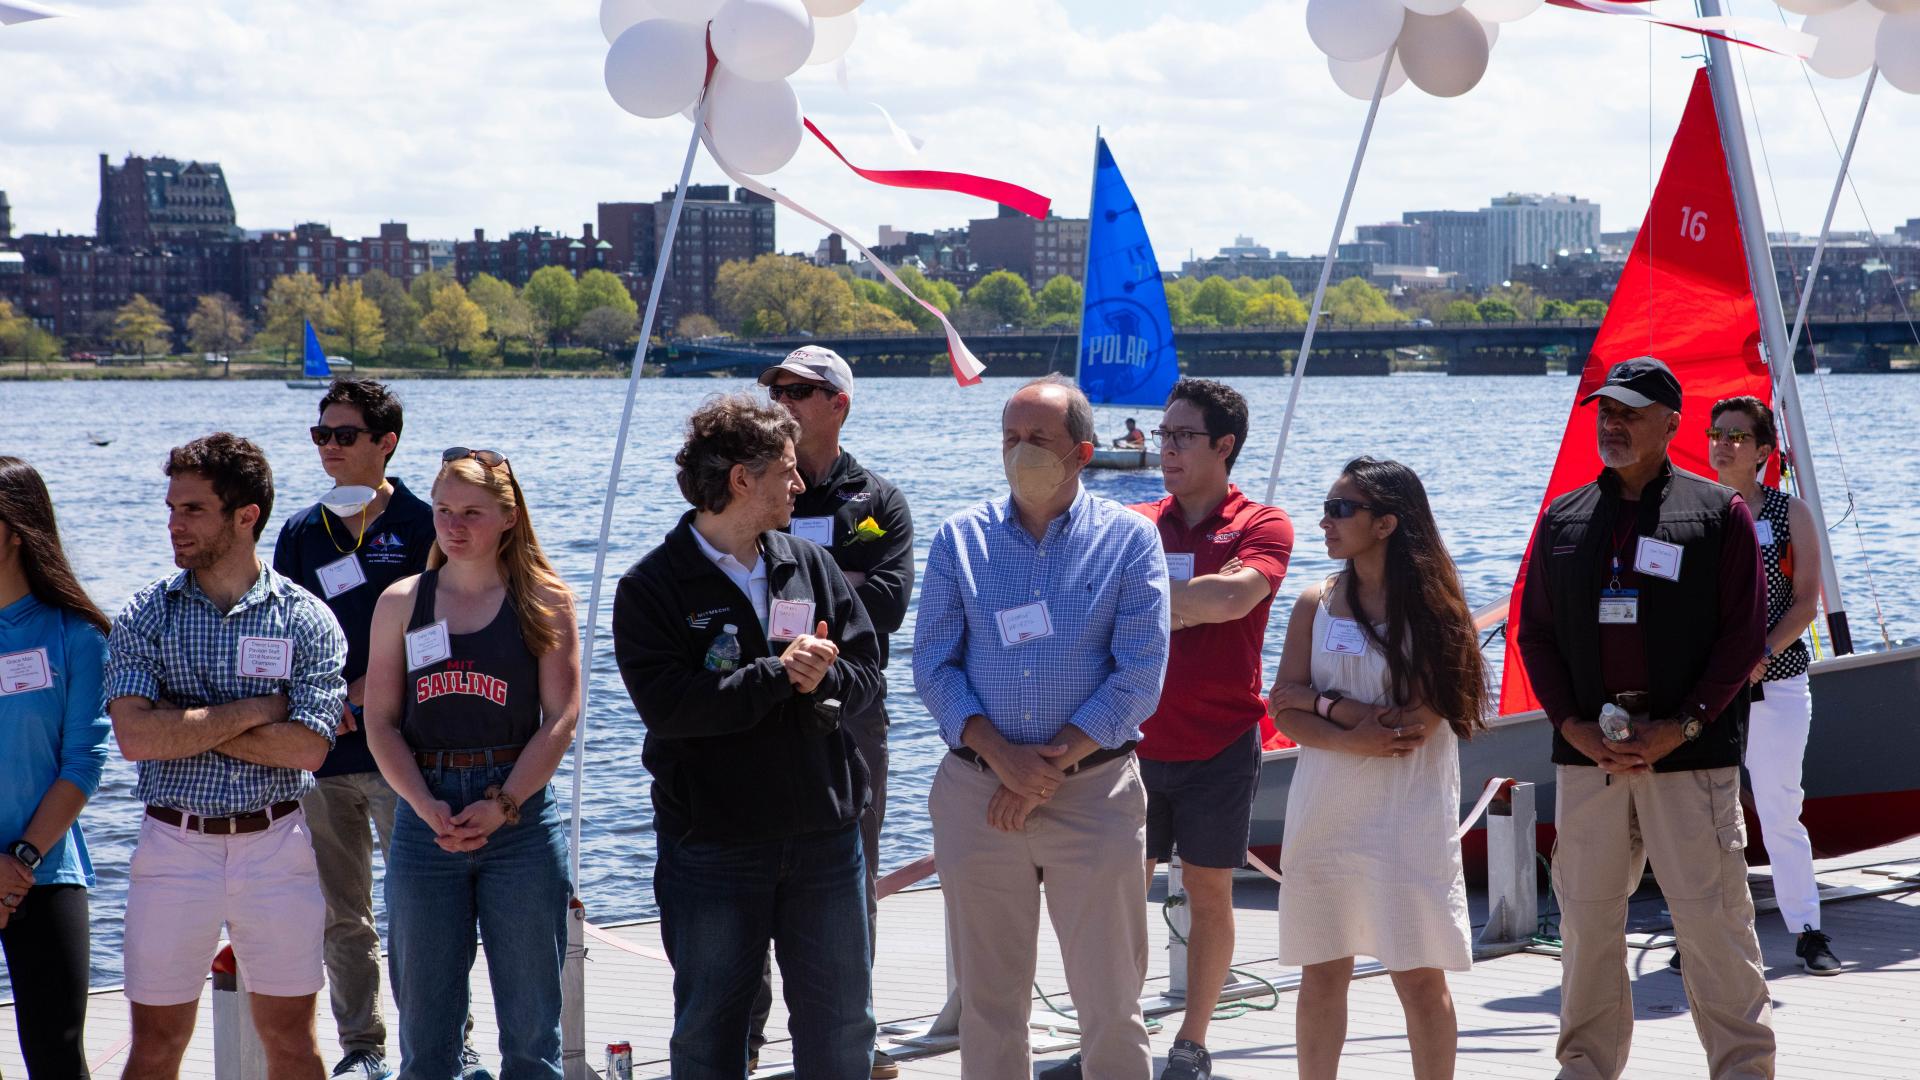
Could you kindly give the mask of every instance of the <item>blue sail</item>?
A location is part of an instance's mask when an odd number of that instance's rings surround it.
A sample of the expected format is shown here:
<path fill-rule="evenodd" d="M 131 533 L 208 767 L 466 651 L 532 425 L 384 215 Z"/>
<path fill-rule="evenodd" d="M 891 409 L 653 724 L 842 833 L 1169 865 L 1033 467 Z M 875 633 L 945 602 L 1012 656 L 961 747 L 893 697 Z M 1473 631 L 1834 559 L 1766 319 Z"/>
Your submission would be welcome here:
<path fill-rule="evenodd" d="M 1161 274 L 1138 207 L 1103 138 L 1096 141 L 1096 160 L 1087 243 L 1087 263 L 1077 371 L 1079 385 L 1094 404 L 1163 405 L 1179 374 L 1172 324 L 1168 311 Z"/>
<path fill-rule="evenodd" d="M 331 378 L 332 373 L 310 321 L 305 321 L 305 335 L 303 377 L 323 379 Z"/>

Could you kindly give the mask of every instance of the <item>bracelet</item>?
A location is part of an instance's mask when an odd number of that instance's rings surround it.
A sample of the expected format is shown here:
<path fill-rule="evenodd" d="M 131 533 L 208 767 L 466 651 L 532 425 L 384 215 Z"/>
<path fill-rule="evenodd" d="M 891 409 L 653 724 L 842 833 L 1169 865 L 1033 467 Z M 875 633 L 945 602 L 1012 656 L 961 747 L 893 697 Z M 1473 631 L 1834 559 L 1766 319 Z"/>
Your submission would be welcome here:
<path fill-rule="evenodd" d="M 484 797 L 494 800 L 500 806 L 505 824 L 510 825 L 517 825 L 520 821 L 520 807 L 518 802 L 499 785 L 491 785 L 483 793 Z"/>

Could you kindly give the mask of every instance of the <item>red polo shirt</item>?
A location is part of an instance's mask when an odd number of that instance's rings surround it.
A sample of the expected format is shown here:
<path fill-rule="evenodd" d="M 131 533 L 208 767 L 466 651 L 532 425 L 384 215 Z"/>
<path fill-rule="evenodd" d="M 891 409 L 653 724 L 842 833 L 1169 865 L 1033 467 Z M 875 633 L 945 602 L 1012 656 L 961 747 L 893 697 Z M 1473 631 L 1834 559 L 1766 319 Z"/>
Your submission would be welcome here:
<path fill-rule="evenodd" d="M 1270 609 L 1286 573 L 1294 538 L 1293 527 L 1284 510 L 1252 502 L 1231 484 L 1225 501 L 1209 517 L 1190 529 L 1173 497 L 1131 507 L 1156 523 L 1166 553 L 1192 553 L 1194 577 L 1215 574 L 1231 557 L 1263 574 L 1271 591 L 1250 613 L 1232 622 L 1196 626 L 1172 632 L 1167 671 L 1158 709 L 1145 723 L 1137 752 L 1144 758 L 1163 761 L 1199 761 L 1218 754 L 1266 717 L 1261 656 Z"/>

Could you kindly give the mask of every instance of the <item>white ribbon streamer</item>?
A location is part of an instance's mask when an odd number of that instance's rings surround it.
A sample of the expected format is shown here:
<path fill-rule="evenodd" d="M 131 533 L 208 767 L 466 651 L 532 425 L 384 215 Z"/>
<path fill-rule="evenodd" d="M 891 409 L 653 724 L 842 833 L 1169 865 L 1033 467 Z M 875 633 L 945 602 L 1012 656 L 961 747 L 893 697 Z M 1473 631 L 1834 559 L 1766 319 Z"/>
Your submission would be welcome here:
<path fill-rule="evenodd" d="M 1644 4 L 1620 2 L 1616 0 L 1567 0 L 1571 3 L 1595 12 L 1685 29 L 1720 34 L 1734 41 L 1754 45 L 1803 60 L 1809 57 L 1817 44 L 1817 36 L 1781 24 L 1756 18 L 1728 16 L 1668 18 L 1649 13 Z"/>
<path fill-rule="evenodd" d="M 1459 843 L 1485 813 L 1502 786 L 1509 782 L 1511 778 L 1495 777 L 1488 780 L 1477 802 L 1453 835 L 1452 841 Z"/>

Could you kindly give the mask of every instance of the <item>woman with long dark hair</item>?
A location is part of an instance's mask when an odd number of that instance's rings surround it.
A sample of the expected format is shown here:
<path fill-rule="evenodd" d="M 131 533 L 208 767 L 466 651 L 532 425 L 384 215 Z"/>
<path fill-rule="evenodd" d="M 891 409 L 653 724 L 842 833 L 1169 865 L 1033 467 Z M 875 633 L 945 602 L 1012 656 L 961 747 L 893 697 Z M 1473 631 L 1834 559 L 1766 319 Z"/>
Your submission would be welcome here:
<path fill-rule="evenodd" d="M 100 705 L 108 621 L 76 580 L 60 544 L 51 497 L 39 473 L 19 458 L 0 456 L 0 937 L 15 995 L 21 1048 L 29 1078 L 68 1080 L 89 1075 L 82 1044 L 89 971 L 89 908 L 86 891 L 96 883 L 77 816 L 100 783 L 110 725 Z"/>
<path fill-rule="evenodd" d="M 383 775 L 399 796 L 386 880 L 392 984 L 400 1018 L 401 1080 L 454 1080 L 459 1076 L 477 928 L 488 957 L 503 1061 L 502 1080 L 561 1080 L 561 971 L 566 945 L 566 910 L 572 894 L 563 822 L 548 785 L 571 740 L 579 708 L 579 643 L 572 595 L 539 547 L 522 490 L 507 459 L 495 450 L 448 449 L 431 491 L 436 539 L 424 574 L 400 580 L 383 592 L 372 622 L 365 709 L 367 738 Z"/>
<path fill-rule="evenodd" d="M 1483 727 L 1488 695 L 1485 668 L 1462 589 L 1418 476 L 1400 463 L 1361 457 L 1349 462 L 1329 492 L 1321 522 L 1330 557 L 1346 562 L 1340 573 L 1303 591 L 1294 608 L 1269 708 L 1279 729 L 1302 746 L 1286 809 L 1280 901 L 1280 962 L 1304 969 L 1296 1006 L 1300 1076 L 1305 1080 L 1335 1077 L 1346 1033 L 1346 1000 L 1356 955 L 1372 956 L 1388 968 L 1404 1009 L 1416 1080 L 1443 1080 L 1453 1075 L 1458 1032 L 1445 972 L 1471 966 L 1470 931 L 1460 847 L 1453 835 L 1461 800 L 1457 743 Z"/>

